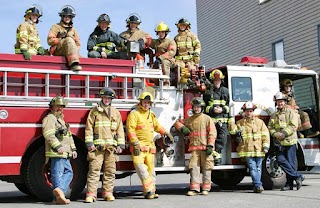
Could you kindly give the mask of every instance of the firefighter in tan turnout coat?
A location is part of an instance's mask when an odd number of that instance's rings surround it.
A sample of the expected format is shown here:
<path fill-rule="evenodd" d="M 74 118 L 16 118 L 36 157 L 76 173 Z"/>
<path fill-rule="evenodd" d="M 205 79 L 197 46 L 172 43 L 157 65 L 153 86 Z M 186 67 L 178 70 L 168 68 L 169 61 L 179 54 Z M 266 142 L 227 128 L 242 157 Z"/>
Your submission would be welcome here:
<path fill-rule="evenodd" d="M 97 195 L 98 184 L 100 177 L 100 172 L 103 165 L 102 192 L 102 198 L 108 201 L 113 201 L 116 199 L 113 195 L 114 184 L 116 169 L 116 163 L 118 159 L 117 153 L 121 153 L 125 146 L 124 130 L 121 115 L 119 111 L 111 106 L 112 99 L 116 97 L 115 91 L 110 88 L 104 88 L 98 93 L 101 97 L 101 102 L 91 109 L 88 116 L 86 124 L 85 137 L 85 141 L 88 151 L 89 170 L 87 178 L 87 189 L 85 202 L 90 203 L 96 201 Z"/>
<path fill-rule="evenodd" d="M 215 140 L 217 135 L 216 129 L 213 120 L 208 116 L 203 113 L 205 107 L 205 103 L 200 97 L 196 97 L 191 100 L 193 115 L 185 120 L 178 120 L 175 124 L 176 129 L 185 135 L 189 137 L 190 142 L 188 150 L 191 152 L 191 156 L 189 164 L 190 176 L 190 189 L 187 193 L 188 196 L 193 196 L 200 192 L 200 170 L 202 173 L 202 194 L 207 195 L 211 188 L 211 172 L 213 169 L 214 165 L 212 153 L 213 153 Z"/>
<path fill-rule="evenodd" d="M 77 158 L 76 146 L 75 146 L 72 135 L 70 131 L 69 125 L 64 121 L 63 109 L 67 104 L 67 103 L 62 96 L 58 95 L 52 99 L 49 105 L 52 111 L 43 119 L 42 124 L 42 129 L 43 135 L 45 139 L 45 149 L 46 163 L 51 162 L 51 175 L 53 194 L 53 204 L 69 204 L 70 200 L 65 198 L 65 194 L 67 191 L 73 177 L 73 171 L 70 162 L 71 156 L 73 159 Z"/>
<path fill-rule="evenodd" d="M 73 7 L 69 5 L 63 6 L 59 14 L 60 18 L 61 16 L 61 21 L 58 23 L 52 26 L 49 32 L 47 39 L 48 45 L 51 45 L 50 51 L 53 55 L 58 56 L 65 56 L 67 60 L 70 70 L 77 71 L 82 70 L 82 68 L 79 64 L 80 37 L 77 31 L 73 25 L 72 19 L 76 16 L 75 11 Z"/>

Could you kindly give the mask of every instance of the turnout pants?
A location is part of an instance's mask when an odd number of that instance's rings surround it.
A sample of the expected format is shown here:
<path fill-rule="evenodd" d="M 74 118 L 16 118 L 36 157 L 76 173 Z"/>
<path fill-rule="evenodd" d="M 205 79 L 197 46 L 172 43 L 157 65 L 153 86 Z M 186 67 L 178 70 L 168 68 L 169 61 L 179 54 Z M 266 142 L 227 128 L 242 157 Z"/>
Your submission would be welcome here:
<path fill-rule="evenodd" d="M 65 56 L 70 67 L 73 63 L 78 62 L 79 64 L 79 51 L 74 40 L 70 37 L 66 37 L 59 42 L 55 49 L 54 54 L 56 56 Z"/>

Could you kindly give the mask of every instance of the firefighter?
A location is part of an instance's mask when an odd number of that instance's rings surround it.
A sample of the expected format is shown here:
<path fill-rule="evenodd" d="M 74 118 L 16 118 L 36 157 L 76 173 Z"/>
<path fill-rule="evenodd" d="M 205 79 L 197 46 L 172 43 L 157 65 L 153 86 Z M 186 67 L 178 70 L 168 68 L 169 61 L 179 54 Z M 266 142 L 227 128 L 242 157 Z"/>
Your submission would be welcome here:
<path fill-rule="evenodd" d="M 244 113 L 244 118 L 237 121 L 230 132 L 230 134 L 236 135 L 236 142 L 238 143 L 237 150 L 239 158 L 245 159 L 249 168 L 250 173 L 253 183 L 254 187 L 253 191 L 256 193 L 260 193 L 264 191 L 261 180 L 262 166 L 262 162 L 265 155 L 268 151 L 270 146 L 270 140 L 269 131 L 263 120 L 260 119 L 254 116 L 254 110 L 257 108 L 252 102 L 248 101 L 243 105 L 242 109 Z"/>
<path fill-rule="evenodd" d="M 30 60 L 32 55 L 43 55 L 45 54 L 45 50 L 41 45 L 37 27 L 36 26 L 36 25 L 39 21 L 39 19 L 42 15 L 42 11 L 39 5 L 33 5 L 27 9 L 24 16 L 25 20 L 22 24 L 21 23 L 17 29 L 16 35 L 15 54 L 22 54 L 25 60 Z"/>
<path fill-rule="evenodd" d="M 287 107 L 286 102 L 287 98 L 282 92 L 277 92 L 274 98 L 277 107 L 277 111 L 271 115 L 268 125 L 269 130 L 270 134 L 273 138 L 273 142 L 276 148 L 276 154 L 277 162 L 286 174 L 287 180 L 287 184 L 292 191 L 293 188 L 293 181 L 296 181 L 296 187 L 298 191 L 301 188 L 304 177 L 296 170 L 296 164 L 297 136 L 297 131 L 299 119 L 298 114 L 292 109 Z"/>
<path fill-rule="evenodd" d="M 147 33 L 141 30 L 139 27 L 142 22 L 141 23 L 141 19 L 138 14 L 132 13 L 134 14 L 130 14 L 129 16 L 126 20 L 126 24 L 127 30 L 121 33 L 120 32 L 120 37 L 126 40 L 126 41 L 130 41 L 139 42 L 139 46 L 140 50 L 141 51 L 147 47 L 149 47 L 150 46 L 152 41 L 152 37 Z M 126 52 L 127 51 L 127 47 L 121 47 L 123 48 L 118 48 L 118 51 L 122 51 Z M 128 54 L 130 55 L 129 58 L 131 58 L 132 54 Z"/>
<path fill-rule="evenodd" d="M 170 143 L 174 143 L 174 138 L 158 121 L 155 114 L 150 109 L 153 102 L 153 97 L 150 92 L 143 92 L 139 97 L 140 102 L 137 106 L 137 109 L 132 110 L 129 114 L 127 118 L 126 124 L 126 128 L 128 133 L 128 138 L 130 142 L 130 150 L 132 154 L 133 163 L 136 171 L 142 183 L 143 189 L 143 194 L 146 199 L 158 198 L 158 194 L 155 193 L 156 189 L 155 182 L 156 182 L 154 166 L 154 162 L 156 150 L 154 139 L 154 132 L 158 132 L 162 135 L 166 135 L 169 139 Z"/>
<path fill-rule="evenodd" d="M 302 132 L 302 136 L 300 133 L 300 137 L 307 137 L 305 138 L 315 137 L 319 135 L 320 133 L 319 131 L 314 132 L 312 131 L 312 127 L 308 113 L 304 112 L 305 111 L 300 110 L 299 106 L 297 105 L 295 99 L 294 100 L 294 95 L 292 91 L 293 83 L 293 81 L 289 79 L 285 79 L 281 81 L 282 92 L 287 98 L 287 106 L 297 111 L 299 115 L 300 119 L 298 131 Z"/>
<path fill-rule="evenodd" d="M 70 70 L 77 71 L 82 70 L 82 68 L 79 64 L 80 37 L 77 31 L 73 25 L 73 19 L 76 15 L 75 10 L 72 6 L 66 5 L 61 8 L 59 15 L 61 18 L 60 22 L 52 26 L 49 32 L 47 39 L 48 44 L 51 46 L 50 53 L 55 56 L 65 56 Z"/>
<path fill-rule="evenodd" d="M 90 203 L 95 202 L 97 198 L 98 183 L 100 178 L 100 172 L 103 165 L 102 190 L 102 198 L 108 201 L 113 201 L 116 199 L 113 195 L 114 184 L 116 169 L 116 163 L 118 159 L 117 154 L 120 154 L 125 147 L 124 130 L 121 115 L 119 111 L 111 106 L 112 101 L 116 96 L 115 91 L 112 89 L 107 87 L 102 89 L 99 93 L 101 100 L 97 105 L 90 110 L 86 123 L 85 136 L 85 143 L 88 150 L 87 160 L 89 161 L 89 171 L 87 177 L 87 189 L 85 202 Z"/>
<path fill-rule="evenodd" d="M 188 136 L 190 141 L 188 151 L 192 152 L 189 164 L 190 176 L 190 189 L 187 193 L 188 196 L 193 196 L 200 192 L 200 170 L 202 173 L 202 194 L 207 195 L 211 188 L 211 172 L 213 169 L 214 165 L 212 153 L 213 153 L 215 141 L 217 133 L 213 120 L 207 115 L 203 114 L 205 107 L 205 102 L 199 97 L 194 97 L 191 101 L 193 115 L 187 119 L 175 121 L 177 122 L 174 125 L 176 129 L 185 135 Z"/>
<path fill-rule="evenodd" d="M 122 47 L 124 47 L 125 41 L 121 38 L 120 38 L 118 34 L 110 30 L 110 25 L 111 21 L 109 16 L 106 14 L 101 14 L 97 19 L 98 24 L 94 30 L 89 37 L 87 45 L 88 55 L 89 58 L 106 58 L 119 59 L 120 57 L 120 53 L 116 52 L 115 51 L 115 46 Z"/>
<path fill-rule="evenodd" d="M 229 115 L 229 93 L 226 87 L 222 86 L 222 82 L 225 76 L 223 74 L 219 69 L 214 69 L 210 74 L 210 79 L 212 83 L 211 87 L 209 87 L 203 96 L 204 102 L 205 100 L 206 106 L 205 113 L 210 116 L 213 120 L 215 124 L 217 131 L 217 138 L 215 144 L 215 150 L 213 154 L 214 155 L 215 165 L 221 165 L 221 150 L 225 147 L 229 133 L 228 129 Z"/>
<path fill-rule="evenodd" d="M 173 68 L 175 65 L 175 61 L 174 57 L 176 53 L 177 49 L 177 45 L 176 45 L 175 41 L 167 37 L 167 36 L 170 31 L 169 27 L 163 22 L 161 22 L 156 26 L 155 31 L 158 37 L 158 39 L 154 39 L 150 47 L 154 49 L 155 51 L 156 60 L 155 60 L 153 69 L 154 68 L 159 68 L 160 64 L 163 71 L 163 74 L 169 76 L 170 78 L 170 68 Z M 170 80 L 165 80 L 163 85 L 167 85 L 170 86 Z"/>
<path fill-rule="evenodd" d="M 174 39 L 177 45 L 177 52 L 175 58 L 181 70 L 181 80 L 182 84 L 187 82 L 186 80 L 190 77 L 190 73 L 189 69 L 191 69 L 195 68 L 195 65 L 199 65 L 200 58 L 201 46 L 200 42 L 198 38 L 195 34 L 190 31 L 191 27 L 191 23 L 185 18 L 181 18 L 175 25 L 177 26 L 178 30 L 178 34 L 176 35 Z"/>
<path fill-rule="evenodd" d="M 73 177 L 73 171 L 70 162 L 70 158 L 76 159 L 77 157 L 76 147 L 73 140 L 72 134 L 69 127 L 69 124 L 64 121 L 63 109 L 68 105 L 66 101 L 60 94 L 52 99 L 49 105 L 51 110 L 51 111 L 42 121 L 42 129 L 43 135 L 45 139 L 45 149 L 46 163 L 48 163 L 50 158 L 51 164 L 51 177 L 53 193 L 53 204 L 69 204 L 70 200 L 65 198 L 65 193 L 66 193 L 71 182 Z"/>

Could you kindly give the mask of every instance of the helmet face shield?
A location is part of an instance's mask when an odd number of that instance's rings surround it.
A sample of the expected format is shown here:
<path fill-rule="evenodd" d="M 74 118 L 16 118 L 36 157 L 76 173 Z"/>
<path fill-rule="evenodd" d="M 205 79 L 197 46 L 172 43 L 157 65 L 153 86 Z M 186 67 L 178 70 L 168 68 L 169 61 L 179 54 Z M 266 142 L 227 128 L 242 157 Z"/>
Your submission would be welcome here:
<path fill-rule="evenodd" d="M 105 21 L 109 23 L 111 23 L 110 17 L 106 14 L 102 14 L 98 17 L 97 22 L 99 23 L 103 21 Z"/>
<path fill-rule="evenodd" d="M 59 15 L 60 17 L 69 16 L 72 18 L 74 18 L 76 15 L 75 10 L 72 6 L 68 5 L 66 5 L 62 7 L 60 13 L 59 11 Z"/>
<path fill-rule="evenodd" d="M 28 15 L 34 14 L 38 15 L 38 18 L 40 18 L 43 14 L 41 6 L 40 6 L 36 4 L 33 5 L 29 7 L 31 8 L 28 8 L 25 12 L 24 18 L 25 17 Z"/>
<path fill-rule="evenodd" d="M 138 14 L 130 14 L 128 18 L 126 20 L 127 23 L 131 23 L 140 24 L 141 23 L 141 19 Z"/>

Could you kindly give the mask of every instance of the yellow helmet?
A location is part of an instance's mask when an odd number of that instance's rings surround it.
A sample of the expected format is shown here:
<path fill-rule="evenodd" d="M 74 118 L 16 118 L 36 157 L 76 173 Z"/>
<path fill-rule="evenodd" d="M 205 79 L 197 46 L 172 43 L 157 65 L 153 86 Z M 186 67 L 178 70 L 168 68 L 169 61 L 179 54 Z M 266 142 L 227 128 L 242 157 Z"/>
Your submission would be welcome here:
<path fill-rule="evenodd" d="M 210 78 L 213 79 L 224 79 L 225 77 L 222 72 L 218 69 L 213 70 L 210 74 Z"/>
<path fill-rule="evenodd" d="M 58 95 L 53 98 L 52 99 L 49 104 L 50 107 L 57 106 L 55 105 L 60 105 L 66 107 L 67 103 L 67 101 L 60 95 Z"/>
<path fill-rule="evenodd" d="M 143 92 L 140 96 L 139 100 L 148 100 L 152 102 L 153 102 L 153 97 L 151 93 L 149 92 Z"/>
<path fill-rule="evenodd" d="M 289 79 L 284 79 L 283 81 L 282 79 L 281 85 L 284 86 L 290 85 L 291 87 L 293 85 L 293 81 Z"/>
<path fill-rule="evenodd" d="M 167 26 L 164 22 L 160 22 L 155 29 L 155 32 L 159 32 L 162 31 L 166 32 L 170 32 L 170 30 L 168 26 L 168 24 Z"/>

